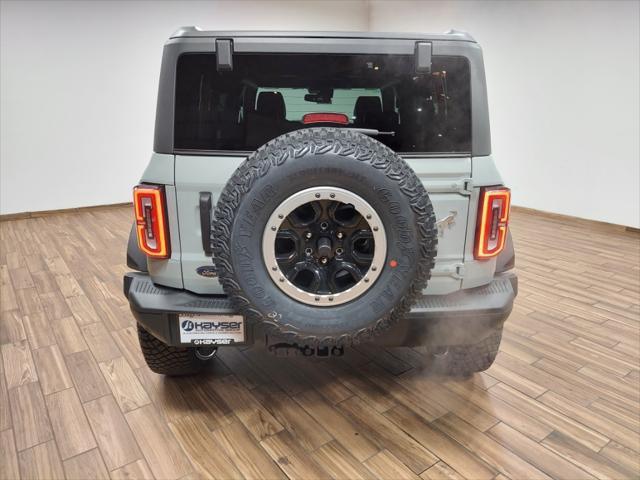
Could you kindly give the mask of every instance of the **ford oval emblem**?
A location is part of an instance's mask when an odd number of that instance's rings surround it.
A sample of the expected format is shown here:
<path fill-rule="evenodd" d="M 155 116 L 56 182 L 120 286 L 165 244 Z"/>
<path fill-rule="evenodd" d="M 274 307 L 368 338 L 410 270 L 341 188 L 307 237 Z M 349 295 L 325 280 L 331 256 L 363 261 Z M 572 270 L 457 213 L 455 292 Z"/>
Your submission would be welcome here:
<path fill-rule="evenodd" d="M 208 278 L 212 278 L 217 277 L 217 273 L 215 269 L 215 266 L 211 265 L 212 266 L 202 266 L 197 268 L 196 271 L 199 275 Z"/>

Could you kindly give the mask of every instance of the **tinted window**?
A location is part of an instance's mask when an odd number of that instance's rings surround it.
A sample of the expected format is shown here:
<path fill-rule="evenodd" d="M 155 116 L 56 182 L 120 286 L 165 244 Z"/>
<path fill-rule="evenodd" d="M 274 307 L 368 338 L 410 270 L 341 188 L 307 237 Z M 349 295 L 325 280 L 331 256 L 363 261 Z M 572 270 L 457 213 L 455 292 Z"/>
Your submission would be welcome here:
<path fill-rule="evenodd" d="M 298 129 L 326 125 L 340 127 L 375 129 L 382 133 L 375 138 L 400 152 L 469 152 L 471 143 L 470 112 L 470 80 L 468 63 L 464 57 L 433 56 L 432 74 L 415 74 L 414 56 L 392 55 L 249 54 L 234 54 L 234 69 L 230 72 L 217 72 L 215 54 L 187 54 L 179 58 L 176 83 L 175 148 L 179 150 L 226 150 L 249 151 L 284 133 Z M 304 117 L 309 113 L 337 113 L 336 123 L 314 123 L 318 117 Z"/>
<path fill-rule="evenodd" d="M 286 119 L 294 121 L 302 121 L 305 114 L 317 112 L 320 110 L 324 113 L 340 113 L 352 117 L 354 113 L 355 105 L 359 96 L 373 96 L 380 97 L 381 93 L 380 89 L 367 89 L 363 88 L 343 89 L 334 89 L 330 103 L 325 103 L 321 105 L 313 101 L 305 100 L 305 96 L 309 96 L 309 90 L 305 88 L 258 88 L 258 97 L 261 92 L 273 92 L 280 93 L 283 97 L 286 109 Z"/>

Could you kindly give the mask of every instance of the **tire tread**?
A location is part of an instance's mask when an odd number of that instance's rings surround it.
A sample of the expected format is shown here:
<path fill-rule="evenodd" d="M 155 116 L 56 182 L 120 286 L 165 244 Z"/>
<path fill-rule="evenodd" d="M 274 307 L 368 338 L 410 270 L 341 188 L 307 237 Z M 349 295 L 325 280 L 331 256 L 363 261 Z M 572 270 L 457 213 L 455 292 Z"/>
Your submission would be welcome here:
<path fill-rule="evenodd" d="M 326 128 L 313 128 L 300 130 L 285 134 L 265 144 L 245 160 L 227 183 L 219 198 L 212 224 L 212 242 L 216 269 L 224 290 L 238 308 L 245 316 L 264 323 L 270 332 L 292 343 L 325 346 L 358 344 L 384 331 L 408 313 L 415 300 L 425 287 L 434 265 L 437 248 L 437 237 L 436 220 L 432 205 L 421 181 L 405 161 L 389 148 L 365 135 L 344 129 Z M 298 158 L 309 153 L 318 154 L 330 152 L 346 157 L 350 156 L 361 162 L 368 162 L 372 167 L 383 171 L 387 177 L 397 183 L 399 191 L 406 195 L 417 218 L 420 249 L 415 277 L 406 293 L 389 313 L 375 320 L 368 326 L 357 331 L 337 335 L 321 337 L 299 333 L 290 325 L 267 318 L 253 306 L 236 281 L 231 256 L 230 237 L 238 208 L 245 194 L 249 191 L 256 180 L 268 174 L 271 169 L 281 166 L 290 158 Z"/>
<path fill-rule="evenodd" d="M 484 339 L 474 344 L 450 346 L 446 354 L 441 361 L 436 361 L 437 369 L 441 373 L 452 376 L 468 376 L 474 373 L 487 370 L 493 363 L 498 353 L 502 335 L 502 328 L 499 328 Z"/>
<path fill-rule="evenodd" d="M 138 336 L 143 356 L 148 366 L 153 372 L 170 376 L 189 375 L 199 372 L 203 367 L 206 362 L 198 359 L 195 355 L 194 348 L 188 348 L 175 347 L 167 345 L 152 335 L 139 324 L 137 324 Z"/>

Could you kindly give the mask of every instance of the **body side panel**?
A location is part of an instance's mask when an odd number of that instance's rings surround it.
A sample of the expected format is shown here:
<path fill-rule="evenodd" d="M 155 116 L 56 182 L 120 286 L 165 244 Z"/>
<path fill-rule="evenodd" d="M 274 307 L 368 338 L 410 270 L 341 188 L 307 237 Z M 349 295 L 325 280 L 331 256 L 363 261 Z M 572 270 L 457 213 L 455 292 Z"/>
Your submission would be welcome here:
<path fill-rule="evenodd" d="M 165 154 L 153 153 L 149 162 L 140 180 L 141 183 L 151 183 L 167 185 L 174 185 L 174 166 L 175 158 L 173 154 Z"/>

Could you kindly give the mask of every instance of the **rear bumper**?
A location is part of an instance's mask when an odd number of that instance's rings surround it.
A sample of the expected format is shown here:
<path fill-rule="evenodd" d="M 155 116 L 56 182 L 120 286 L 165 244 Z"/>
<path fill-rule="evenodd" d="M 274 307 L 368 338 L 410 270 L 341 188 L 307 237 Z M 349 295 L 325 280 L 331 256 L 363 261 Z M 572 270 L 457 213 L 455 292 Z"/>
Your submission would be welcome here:
<path fill-rule="evenodd" d="M 460 291 L 447 295 L 434 295 L 424 296 L 415 303 L 407 317 L 382 335 L 373 339 L 374 344 L 389 346 L 446 345 L 460 345 L 478 342 L 502 324 L 510 314 L 517 291 L 517 276 L 512 272 L 497 274 L 492 282 L 481 287 Z M 158 286 L 153 283 L 148 274 L 131 272 L 124 275 L 124 294 L 129 300 L 131 309 L 137 321 L 156 337 L 168 345 L 181 346 L 177 319 L 179 313 L 232 315 L 237 313 L 228 297 L 223 295 L 198 295 L 187 291 Z M 246 344 L 251 344 L 262 335 L 260 325 L 248 325 Z"/>

